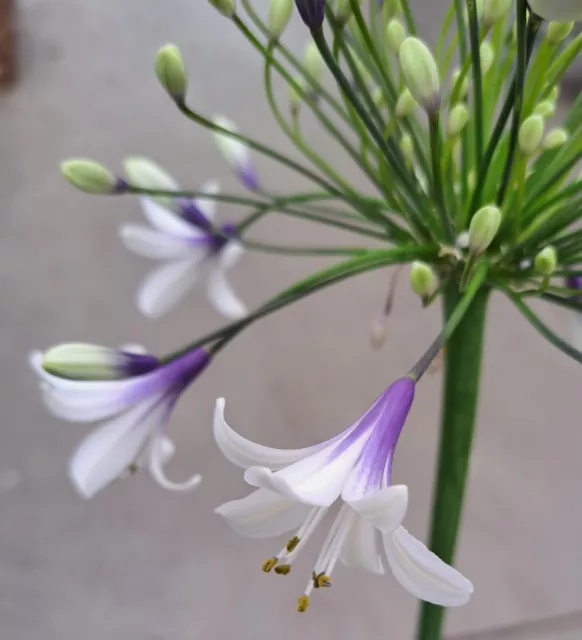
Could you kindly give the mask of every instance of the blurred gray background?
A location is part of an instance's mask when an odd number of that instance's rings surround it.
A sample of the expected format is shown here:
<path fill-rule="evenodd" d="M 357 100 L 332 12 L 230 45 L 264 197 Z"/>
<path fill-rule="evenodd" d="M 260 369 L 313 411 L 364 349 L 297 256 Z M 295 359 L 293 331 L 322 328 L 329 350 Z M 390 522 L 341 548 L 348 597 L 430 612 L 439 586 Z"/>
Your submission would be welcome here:
<path fill-rule="evenodd" d="M 316 539 L 287 579 L 261 574 L 260 563 L 279 549 L 280 541 L 251 541 L 237 537 L 211 510 L 220 503 L 247 494 L 240 471 L 222 459 L 211 438 L 211 417 L 216 396 L 226 396 L 228 420 L 242 433 L 267 444 L 298 447 L 319 441 L 351 423 L 393 379 L 406 371 L 439 329 L 439 309 L 423 312 L 405 285 L 399 292 L 386 347 L 377 354 L 368 347 L 368 327 L 382 306 L 390 272 L 379 272 L 353 280 L 277 314 L 244 333 L 181 400 L 169 426 L 179 451 L 168 472 L 178 479 L 195 470 L 205 475 L 199 491 L 186 496 L 164 494 L 144 473 L 110 488 L 88 503 L 76 496 L 66 477 L 67 458 L 88 429 L 55 421 L 44 412 L 26 358 L 28 350 L 74 339 L 114 345 L 130 341 L 144 343 L 152 352 L 165 353 L 223 322 L 197 290 L 176 309 L 157 323 L 141 318 L 133 304 L 134 292 L 150 264 L 126 253 L 116 236 L 120 222 L 141 219 L 136 199 L 88 197 L 68 187 L 58 173 L 58 161 L 70 156 L 91 156 L 118 170 L 125 155 L 144 154 L 165 166 L 186 186 L 195 187 L 208 178 L 218 178 L 226 191 L 240 190 L 206 131 L 186 121 L 170 104 L 151 71 L 156 48 L 169 41 L 180 45 L 189 67 L 191 104 L 208 114 L 225 113 L 250 134 L 294 154 L 270 117 L 262 94 L 261 61 L 235 29 L 203 0 L 103 0 L 89 3 L 72 0 L 23 0 L 18 2 L 21 70 L 18 86 L 0 96 L 0 292 L 0 408 L 0 637 L 4 640 L 209 640 L 229 637 L 258 640 L 304 636 L 345 640 L 356 638 L 412 639 L 417 602 L 388 577 L 374 577 L 338 566 L 333 588 L 314 600 L 306 616 L 294 612 L 318 548 Z M 582 509 L 580 499 L 580 373 L 574 364 L 543 341 L 499 295 L 491 303 L 477 437 L 457 566 L 475 582 L 475 596 L 468 606 L 450 612 L 447 630 L 450 637 L 574 612 L 582 603 Z M 440 407 L 440 373 L 424 379 L 397 454 L 395 479 L 410 486 L 411 504 L 406 527 L 426 540 Z M 236 289 L 251 307 L 328 261 L 249 254 L 232 274 Z M 273 215 L 251 235 L 280 243 L 347 241 L 316 225 L 301 224 Z M 306 185 L 283 168 L 257 157 L 262 182 L 274 191 L 288 192 Z M 538 633 L 535 625 L 523 635 L 482 634 L 474 638 L 581 638 L 574 620 Z M 423 35 L 432 40 L 444 1 L 414 1 Z M 297 19 L 286 34 L 287 43 L 300 52 L 307 35 Z M 561 332 L 569 330 L 567 314 L 544 307 L 545 317 Z M 336 150 L 316 127 L 307 125 L 314 145 L 331 153 Z M 237 219 L 245 212 L 221 205 L 220 220 Z M 351 172 L 350 164 L 335 154 L 339 167 Z"/>

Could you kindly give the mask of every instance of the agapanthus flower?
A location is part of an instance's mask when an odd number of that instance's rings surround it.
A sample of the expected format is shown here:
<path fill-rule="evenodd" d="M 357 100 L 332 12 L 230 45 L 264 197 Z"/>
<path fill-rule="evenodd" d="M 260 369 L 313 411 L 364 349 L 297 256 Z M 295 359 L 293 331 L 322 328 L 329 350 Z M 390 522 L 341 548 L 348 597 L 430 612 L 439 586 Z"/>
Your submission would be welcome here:
<path fill-rule="evenodd" d="M 182 483 L 174 483 L 165 476 L 164 465 L 175 449 L 164 432 L 172 411 L 182 392 L 204 371 L 211 359 L 210 354 L 202 348 L 196 349 L 165 363 L 149 354 L 85 344 L 66 344 L 54 347 L 46 352 L 32 352 L 30 360 L 33 369 L 40 379 L 43 400 L 50 412 L 61 419 L 79 423 L 100 423 L 81 443 L 70 460 L 69 475 L 76 490 L 85 498 L 90 498 L 112 482 L 146 463 L 154 480 L 167 490 L 183 491 L 194 489 L 202 479 L 197 475 Z"/>
<path fill-rule="evenodd" d="M 578 350 L 582 351 L 582 313 L 578 312 L 574 312 L 573 335 L 573 341 L 574 345 Z M 566 278 L 566 288 L 579 291 L 579 295 L 571 296 L 577 301 L 582 302 L 582 276 L 576 275 L 571 275 Z"/>
<path fill-rule="evenodd" d="M 236 228 L 233 224 L 214 225 L 215 200 L 202 198 L 194 199 L 179 199 L 172 203 L 176 211 L 153 199 L 144 197 L 141 201 L 143 211 L 151 227 L 133 224 L 124 224 L 120 230 L 121 238 L 128 249 L 144 257 L 162 261 L 162 265 L 149 274 L 139 289 L 137 300 L 138 307 L 144 315 L 154 318 L 160 317 L 177 303 L 189 289 L 198 282 L 203 281 L 209 298 L 218 311 L 229 318 L 237 319 L 246 315 L 246 308 L 233 292 L 225 276 L 227 270 L 239 260 L 243 250 L 237 238 Z M 208 182 L 200 190 L 208 194 L 216 194 L 219 186 L 214 182 Z"/>
<path fill-rule="evenodd" d="M 304 592 L 298 603 L 298 611 L 306 611 L 312 590 L 331 586 L 331 573 L 338 561 L 382 575 L 389 568 L 403 587 L 418 598 L 444 606 L 460 606 L 469 600 L 473 590 L 471 582 L 431 552 L 402 526 L 408 504 L 407 486 L 391 484 L 392 466 L 396 445 L 414 398 L 415 383 L 409 376 L 394 382 L 361 418 L 339 435 L 314 447 L 290 451 L 269 448 L 247 440 L 232 430 L 224 420 L 224 399 L 218 400 L 214 420 L 215 438 L 224 455 L 233 463 L 246 469 L 245 478 L 248 483 L 259 488 L 246 497 L 220 506 L 217 511 L 236 532 L 249 537 L 266 538 L 297 530 L 278 553 L 266 560 L 262 567 L 264 571 L 287 575 L 296 559 L 330 508 L 337 502 L 339 509 Z"/>

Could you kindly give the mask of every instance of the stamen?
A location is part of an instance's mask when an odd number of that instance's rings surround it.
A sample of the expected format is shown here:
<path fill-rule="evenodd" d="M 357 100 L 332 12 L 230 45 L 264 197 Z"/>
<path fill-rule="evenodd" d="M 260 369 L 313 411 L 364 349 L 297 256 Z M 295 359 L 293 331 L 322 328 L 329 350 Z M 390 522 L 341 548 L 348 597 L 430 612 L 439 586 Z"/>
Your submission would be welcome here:
<path fill-rule="evenodd" d="M 263 563 L 261 568 L 263 572 L 267 573 L 271 571 L 274 567 L 275 568 L 278 562 L 278 558 L 276 557 L 272 557 L 274 558 L 270 558 Z"/>
<path fill-rule="evenodd" d="M 275 573 L 279 575 L 287 575 L 290 573 L 291 569 L 291 565 L 289 564 L 279 564 L 279 565 L 275 567 Z"/>
<path fill-rule="evenodd" d="M 331 587 L 331 581 L 330 577 L 322 573 L 316 575 L 313 571 L 312 577 L 314 588 L 324 588 Z"/>
<path fill-rule="evenodd" d="M 306 612 L 309 606 L 309 599 L 307 595 L 303 595 L 298 599 L 297 610 L 300 614 Z"/>
<path fill-rule="evenodd" d="M 286 546 L 286 550 L 288 553 L 292 553 L 300 542 L 300 538 L 296 535 L 289 540 Z"/>

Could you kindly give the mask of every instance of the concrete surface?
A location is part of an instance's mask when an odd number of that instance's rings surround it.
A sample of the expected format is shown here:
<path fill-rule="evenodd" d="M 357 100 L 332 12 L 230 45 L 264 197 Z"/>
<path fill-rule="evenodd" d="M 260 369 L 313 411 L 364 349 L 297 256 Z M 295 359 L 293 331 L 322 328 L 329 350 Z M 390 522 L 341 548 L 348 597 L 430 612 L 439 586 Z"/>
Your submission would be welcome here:
<path fill-rule="evenodd" d="M 216 505 L 247 493 L 239 471 L 222 459 L 211 441 L 210 422 L 215 397 L 226 395 L 228 419 L 245 434 L 268 444 L 302 446 L 331 435 L 357 417 L 384 387 L 409 367 L 438 329 L 438 309 L 423 314 L 404 286 L 399 294 L 388 346 L 379 354 L 368 349 L 368 326 L 382 304 L 388 273 L 375 273 L 336 288 L 274 316 L 243 334 L 179 403 L 170 427 L 180 449 L 171 472 L 177 479 L 196 469 L 205 475 L 200 491 L 187 497 L 162 493 L 145 474 L 115 485 L 88 504 L 74 494 L 66 477 L 66 459 L 87 429 L 58 422 L 45 415 L 25 360 L 29 349 L 77 339 L 113 345 L 135 340 L 162 354 L 222 322 L 198 291 L 167 317 L 155 323 L 141 318 L 133 306 L 134 290 L 149 265 L 125 252 L 116 237 L 120 221 L 139 218 L 138 203 L 130 198 L 91 198 L 70 190 L 57 173 L 58 161 L 73 155 L 92 156 L 116 168 L 125 154 L 151 155 L 190 187 L 217 176 L 228 191 L 238 189 L 206 132 L 185 121 L 170 105 L 151 73 L 156 47 L 170 40 L 181 46 L 190 69 L 192 103 L 209 113 L 224 112 L 248 132 L 286 151 L 290 147 L 272 122 L 262 98 L 260 61 L 229 24 L 202 0 L 77 2 L 73 0 L 22 0 L 20 10 L 22 77 L 19 87 L 0 97 L 1 209 L 0 258 L 0 379 L 1 432 L 0 463 L 0 637 L 4 640 L 206 640 L 232 637 L 256 640 L 305 637 L 411 639 L 417 603 L 393 581 L 338 567 L 333 588 L 315 600 L 307 616 L 293 611 L 318 547 L 316 540 L 288 579 L 262 575 L 259 563 L 279 548 L 279 541 L 255 542 L 237 538 L 211 511 Z M 542 340 L 504 300 L 496 296 L 491 308 L 477 441 L 457 566 L 475 581 L 476 594 L 469 606 L 450 612 L 448 632 L 467 633 L 573 611 L 582 604 L 582 509 L 580 501 L 580 370 Z M 437 438 L 440 375 L 423 382 L 399 448 L 394 477 L 410 486 L 412 504 L 406 525 L 419 537 L 425 537 Z M 252 254 L 234 274 L 236 288 L 252 306 L 326 261 Z M 282 242 L 346 240 L 321 228 L 273 217 L 259 227 L 255 237 Z M 299 178 L 259 158 L 262 182 L 283 193 L 306 186 Z M 564 313 L 545 308 L 546 318 L 563 332 L 569 327 Z M 290 45 L 300 48 L 306 33 L 297 22 L 287 35 Z M 312 143 L 331 153 L 334 147 L 312 126 Z M 434 24 L 433 2 L 422 10 L 423 26 Z M 220 219 L 235 218 L 242 212 L 223 206 Z M 567 638 L 556 630 L 544 638 Z M 351 167 L 338 157 L 339 168 Z"/>

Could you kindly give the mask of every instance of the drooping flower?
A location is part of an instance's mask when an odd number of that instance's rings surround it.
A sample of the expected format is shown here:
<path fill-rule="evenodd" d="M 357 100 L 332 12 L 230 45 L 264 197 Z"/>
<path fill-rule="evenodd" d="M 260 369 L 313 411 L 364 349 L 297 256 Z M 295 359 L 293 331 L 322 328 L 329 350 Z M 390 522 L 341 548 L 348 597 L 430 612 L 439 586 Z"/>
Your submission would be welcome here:
<path fill-rule="evenodd" d="M 215 438 L 224 455 L 233 463 L 246 469 L 245 480 L 258 489 L 245 498 L 224 504 L 216 510 L 236 532 L 246 536 L 259 538 L 276 536 L 297 529 L 278 554 L 263 563 L 263 571 L 287 575 L 297 557 L 332 505 L 339 502 L 339 509 L 304 592 L 298 603 L 298 611 L 307 610 L 312 590 L 331 586 L 331 574 L 338 561 L 382 575 L 389 568 L 401 585 L 418 598 L 444 606 L 460 606 L 469 600 L 473 590 L 471 582 L 431 552 L 402 526 L 408 504 L 407 486 L 391 484 L 392 463 L 398 439 L 414 399 L 415 383 L 409 377 L 399 379 L 384 392 L 361 418 L 341 434 L 317 446 L 296 450 L 272 449 L 247 440 L 232 430 L 224 420 L 224 399 L 218 400 L 214 420 Z"/>
<path fill-rule="evenodd" d="M 182 393 L 205 369 L 212 356 L 200 347 L 166 363 L 148 354 L 87 344 L 68 344 L 58 346 L 44 352 L 37 351 L 31 354 L 31 366 L 40 379 L 43 400 L 50 412 L 61 419 L 81 423 L 101 423 L 82 442 L 70 460 L 69 475 L 76 490 L 85 498 L 90 498 L 112 482 L 146 463 L 154 480 L 165 489 L 177 491 L 191 490 L 198 485 L 201 478 L 196 474 L 184 483 L 171 482 L 165 475 L 164 466 L 175 448 L 165 435 L 165 428 L 174 406 Z"/>
<path fill-rule="evenodd" d="M 579 0 L 529 0 L 530 8 L 541 17 L 547 20 L 562 22 L 576 21 L 582 18 L 582 2 Z"/>
<path fill-rule="evenodd" d="M 249 149 L 241 141 L 221 132 L 214 132 L 215 140 L 219 150 L 227 161 L 232 170 L 245 187 L 253 191 L 259 189 L 259 182 L 256 168 L 251 158 Z M 214 124 L 227 131 L 234 133 L 238 133 L 238 127 L 231 121 L 224 116 L 218 115 L 213 118 Z"/>
<path fill-rule="evenodd" d="M 582 351 L 582 313 L 578 312 L 574 312 L 573 317 L 573 322 L 572 337 L 574 345 L 578 350 Z M 580 291 L 580 295 L 572 296 L 572 298 L 582 303 L 582 276 L 576 275 L 571 275 L 566 278 L 566 287 L 569 289 Z"/>
<path fill-rule="evenodd" d="M 246 315 L 246 309 L 233 292 L 225 276 L 227 270 L 239 260 L 243 250 L 237 238 L 236 226 L 228 223 L 216 228 L 213 223 L 215 211 L 215 200 L 201 198 L 177 200 L 174 205 L 178 213 L 151 198 L 143 197 L 141 201 L 143 211 L 151 227 L 127 223 L 120 228 L 120 235 L 126 247 L 141 256 L 162 261 L 162 265 L 149 274 L 140 287 L 137 298 L 137 306 L 143 314 L 152 318 L 158 318 L 171 308 L 198 282 L 203 281 L 209 298 L 218 311 L 229 318 L 237 319 Z M 201 188 L 202 192 L 211 195 L 218 193 L 218 184 L 209 181 Z"/>

